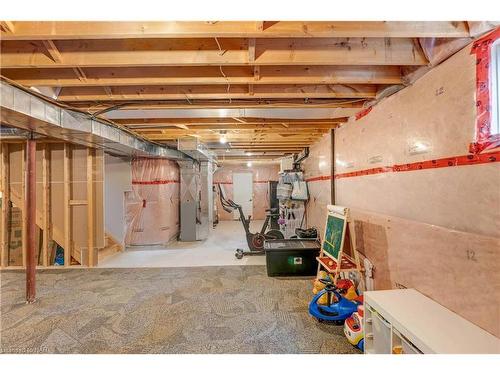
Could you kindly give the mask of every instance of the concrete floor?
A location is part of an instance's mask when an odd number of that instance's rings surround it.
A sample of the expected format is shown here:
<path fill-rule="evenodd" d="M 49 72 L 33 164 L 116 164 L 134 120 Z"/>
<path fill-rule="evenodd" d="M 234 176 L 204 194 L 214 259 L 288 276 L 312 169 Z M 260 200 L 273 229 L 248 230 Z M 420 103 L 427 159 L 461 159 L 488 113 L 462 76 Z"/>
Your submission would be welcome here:
<path fill-rule="evenodd" d="M 361 353 L 347 342 L 342 332 L 342 327 L 319 323 L 309 315 L 307 310 L 311 295 L 312 280 L 268 278 L 264 266 L 227 266 L 221 267 L 43 270 L 37 272 L 37 302 L 28 306 L 24 301 L 24 274 L 20 271 L 1 271 L 0 276 L 0 313 L 0 353 Z"/>
<path fill-rule="evenodd" d="M 238 221 L 221 221 L 211 233 L 206 241 L 184 242 L 175 241 L 165 246 L 131 247 L 120 253 L 110 256 L 99 263 L 99 267 L 106 268 L 155 267 L 185 267 L 243 265 L 265 265 L 265 256 L 247 256 L 240 260 L 236 259 L 234 255 L 237 248 L 248 249 L 242 224 Z M 251 221 L 251 230 L 255 232 L 261 229 L 263 221 Z"/>

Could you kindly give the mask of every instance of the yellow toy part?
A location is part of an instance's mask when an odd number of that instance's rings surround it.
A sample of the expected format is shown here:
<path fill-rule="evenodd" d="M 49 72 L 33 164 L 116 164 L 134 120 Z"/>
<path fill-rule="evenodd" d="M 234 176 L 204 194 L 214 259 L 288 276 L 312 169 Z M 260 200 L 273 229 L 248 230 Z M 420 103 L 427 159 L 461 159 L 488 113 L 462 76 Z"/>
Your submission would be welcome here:
<path fill-rule="evenodd" d="M 354 286 L 351 286 L 347 291 L 344 296 L 345 298 L 352 301 L 353 300 L 358 297 L 358 295 Z"/>

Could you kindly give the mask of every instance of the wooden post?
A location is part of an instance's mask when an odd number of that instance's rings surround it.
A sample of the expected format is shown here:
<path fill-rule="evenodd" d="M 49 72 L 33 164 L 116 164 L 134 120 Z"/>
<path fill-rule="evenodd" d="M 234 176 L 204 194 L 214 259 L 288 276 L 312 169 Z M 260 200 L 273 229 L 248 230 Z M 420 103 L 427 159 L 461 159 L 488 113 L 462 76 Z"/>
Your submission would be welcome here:
<path fill-rule="evenodd" d="M 45 267 L 49 264 L 48 259 L 50 240 L 51 236 L 50 235 L 51 230 L 50 225 L 50 186 L 49 182 L 50 178 L 49 160 L 50 156 L 50 144 L 44 143 L 42 153 L 42 195 L 43 199 L 42 206 L 42 218 L 43 222 L 42 227 L 43 232 L 42 243 L 42 263 Z"/>
<path fill-rule="evenodd" d="M 88 265 L 93 268 L 96 264 L 96 259 L 94 259 L 94 226 L 95 228 L 94 219 L 94 183 L 93 168 L 94 162 L 95 150 L 89 147 L 87 150 L 87 214 L 87 237 L 88 259 Z"/>
<path fill-rule="evenodd" d="M 36 291 L 35 277 L 37 261 L 36 242 L 36 142 L 32 134 L 27 142 L 26 149 L 26 187 L 25 192 L 27 228 L 27 243 L 26 266 L 26 299 L 27 303 L 32 303 L 35 301 Z"/>
<path fill-rule="evenodd" d="M 64 145 L 64 161 L 63 165 L 64 181 L 64 192 L 63 196 L 64 212 L 64 266 L 69 266 L 71 262 L 71 233 L 72 229 L 71 224 L 71 209 L 70 202 L 71 198 L 70 185 L 70 166 L 71 148 L 70 144 L 66 143 Z"/>
<path fill-rule="evenodd" d="M 9 261 L 8 256 L 9 242 L 9 224 L 10 202 L 10 179 L 9 156 L 9 147 L 7 143 L 2 143 L 2 150 L 1 166 L 2 170 L 2 200 L 1 223 L 1 267 L 7 267 Z"/>

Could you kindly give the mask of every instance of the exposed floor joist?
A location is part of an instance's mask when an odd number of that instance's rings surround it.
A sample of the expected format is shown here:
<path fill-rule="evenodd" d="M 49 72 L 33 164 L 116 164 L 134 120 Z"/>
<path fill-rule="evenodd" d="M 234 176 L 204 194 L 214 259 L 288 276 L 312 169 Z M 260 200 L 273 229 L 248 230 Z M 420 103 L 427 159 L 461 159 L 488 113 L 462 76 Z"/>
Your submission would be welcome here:
<path fill-rule="evenodd" d="M 356 22 L 342 21 L 328 22 L 320 21 L 312 22 L 290 21 L 250 21 L 242 22 L 228 21 L 194 22 L 65 22 L 44 21 L 42 22 L 15 22 L 11 23 L 16 32 L 2 32 L 2 38 L 6 40 L 80 39 L 164 38 L 230 37 L 267 38 L 285 38 L 344 37 L 390 37 L 395 38 L 410 37 L 444 37 L 454 38 L 470 36 L 466 22 L 461 21 L 425 22 Z"/>
<path fill-rule="evenodd" d="M 209 66 L 201 67 L 145 67 L 139 68 L 77 68 L 27 69 L 22 68 L 2 69 L 2 74 L 19 83 L 28 86 L 47 86 L 68 87 L 91 86 L 128 86 L 197 85 L 242 85 L 251 84 L 255 85 L 320 84 L 402 84 L 401 69 L 396 66 L 368 66 L 364 67 L 354 66 L 263 66 L 259 68 L 260 74 L 256 79 L 253 67 L 243 66 L 230 66 L 224 67 L 222 75 L 219 67 Z"/>
<path fill-rule="evenodd" d="M 42 41 L 2 41 L 2 67 L 7 68 L 116 67 L 150 66 L 251 65 L 342 65 L 354 66 L 377 65 L 426 65 L 428 62 L 419 46 L 411 38 L 318 38 L 316 39 L 259 39 L 256 43 L 256 55 L 254 60 L 250 61 L 247 39 L 223 39 L 221 50 L 214 39 L 154 39 L 146 41 L 138 39 L 124 40 L 87 40 L 83 41 L 65 40 L 53 42 L 62 55 L 61 62 L 55 62 L 45 51 L 45 47 Z"/>
<path fill-rule="evenodd" d="M 284 154 L 303 149 L 355 114 L 384 92 L 395 92 L 405 85 L 404 72 L 430 63 L 420 45 L 420 38 L 450 39 L 471 37 L 468 23 L 464 21 L 422 22 L 269 21 L 153 22 L 5 22 L 1 26 L 2 75 L 26 87 L 36 87 L 42 92 L 55 89 L 59 101 L 97 116 L 108 118 L 148 138 L 174 146 L 178 137 L 195 136 L 215 150 L 222 147 L 263 152 L 273 148 Z M 217 110 L 216 114 L 191 114 L 193 118 L 175 118 L 183 115 L 179 110 L 195 111 L 201 109 Z M 304 110 L 319 109 L 320 118 L 296 120 L 300 116 L 309 117 Z M 254 119 L 245 110 L 254 111 Z"/>
<path fill-rule="evenodd" d="M 61 89 L 57 100 L 76 102 L 74 101 L 131 100 L 177 100 L 184 99 L 188 100 L 195 99 L 243 99 L 255 97 L 264 99 L 289 98 L 341 98 L 345 99 L 358 98 L 374 98 L 377 93 L 377 86 L 371 85 L 272 85 L 263 85 L 255 86 L 253 93 L 248 92 L 248 86 L 233 85 L 229 88 L 219 85 L 209 85 L 205 86 L 158 86 L 144 87 L 140 86 L 134 87 L 113 87 L 108 90 L 98 87 L 68 87 Z"/>

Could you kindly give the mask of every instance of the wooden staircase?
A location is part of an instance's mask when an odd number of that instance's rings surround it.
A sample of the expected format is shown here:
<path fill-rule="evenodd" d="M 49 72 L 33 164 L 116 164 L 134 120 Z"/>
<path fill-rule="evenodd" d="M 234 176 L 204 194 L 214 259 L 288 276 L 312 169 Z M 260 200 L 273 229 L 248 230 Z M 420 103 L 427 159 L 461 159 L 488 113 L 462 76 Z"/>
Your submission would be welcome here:
<path fill-rule="evenodd" d="M 119 252 L 123 251 L 123 247 L 119 241 L 118 241 L 112 236 L 105 232 L 105 245 L 103 249 L 98 249 L 98 263 L 107 257 Z M 51 228 L 51 239 L 62 247 L 64 244 L 64 233 L 62 229 L 53 225 Z M 80 247 L 72 241 L 70 251 L 71 257 L 79 263 L 82 264 L 82 251 L 86 251 L 85 247 Z M 22 198 L 16 190 L 11 190 L 10 197 L 11 202 L 16 206 L 22 208 Z M 36 213 L 36 224 L 40 229 L 45 230 L 43 226 L 43 215 L 37 208 Z"/>
<path fill-rule="evenodd" d="M 51 228 L 51 236 L 52 240 L 61 246 L 64 246 L 64 231 L 60 228 L 53 225 Z M 73 257 L 80 265 L 82 261 L 81 258 L 82 249 L 77 246 L 74 242 L 72 242 L 70 251 L 71 257 Z M 19 208 L 23 209 L 22 197 L 15 190 L 11 190 L 10 195 L 10 199 L 13 204 Z M 37 208 L 36 213 L 36 224 L 41 230 L 46 230 L 43 225 L 43 215 Z"/>

